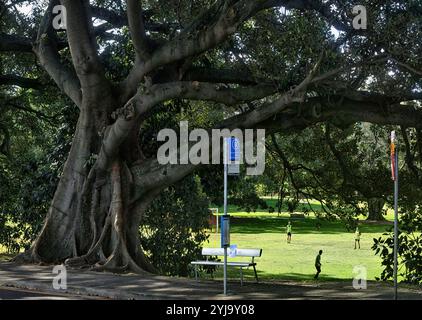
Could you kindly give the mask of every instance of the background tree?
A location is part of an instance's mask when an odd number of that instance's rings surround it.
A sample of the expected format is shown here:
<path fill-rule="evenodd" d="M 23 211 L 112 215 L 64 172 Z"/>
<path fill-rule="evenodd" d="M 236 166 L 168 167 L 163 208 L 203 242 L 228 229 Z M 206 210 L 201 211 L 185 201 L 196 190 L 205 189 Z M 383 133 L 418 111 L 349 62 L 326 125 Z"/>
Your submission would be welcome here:
<path fill-rule="evenodd" d="M 388 137 L 388 129 L 365 124 L 356 124 L 345 129 L 341 129 L 327 125 L 313 126 L 302 131 L 273 137 L 268 146 L 271 151 L 270 158 L 274 165 L 267 171 L 268 175 L 280 181 L 281 188 L 280 192 L 284 196 L 288 195 L 297 201 L 301 198 L 308 199 L 308 209 L 312 210 L 309 200 L 316 199 L 320 202 L 324 213 L 340 216 L 343 205 L 348 218 L 350 210 L 356 212 L 351 216 L 357 216 L 362 213 L 368 216 L 368 220 L 383 220 L 384 204 L 388 201 L 392 203 L 391 195 L 392 191 L 389 163 L 388 144 L 385 137 Z M 275 174 L 278 170 L 279 174 Z"/>

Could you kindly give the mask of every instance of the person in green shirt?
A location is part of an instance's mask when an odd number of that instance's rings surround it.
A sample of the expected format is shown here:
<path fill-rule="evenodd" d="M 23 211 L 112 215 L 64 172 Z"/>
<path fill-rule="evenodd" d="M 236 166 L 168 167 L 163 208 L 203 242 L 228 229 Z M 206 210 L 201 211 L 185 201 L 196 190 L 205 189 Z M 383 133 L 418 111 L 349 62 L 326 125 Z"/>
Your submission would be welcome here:
<path fill-rule="evenodd" d="M 355 234 L 355 245 L 354 249 L 358 248 L 357 247 L 357 243 L 358 245 L 359 250 L 360 248 L 360 240 L 361 232 L 360 232 L 358 227 L 356 227 Z"/>
<path fill-rule="evenodd" d="M 286 228 L 287 236 L 287 243 L 290 243 L 291 242 L 292 232 L 292 226 L 290 221 L 289 221 Z"/>
<path fill-rule="evenodd" d="M 315 260 L 315 267 L 317 271 L 316 275 L 315 273 L 314 279 L 318 279 L 318 277 L 321 272 L 321 265 L 322 267 L 321 260 L 321 256 L 323 252 L 322 250 L 319 250 L 319 254 L 317 256 Z"/>

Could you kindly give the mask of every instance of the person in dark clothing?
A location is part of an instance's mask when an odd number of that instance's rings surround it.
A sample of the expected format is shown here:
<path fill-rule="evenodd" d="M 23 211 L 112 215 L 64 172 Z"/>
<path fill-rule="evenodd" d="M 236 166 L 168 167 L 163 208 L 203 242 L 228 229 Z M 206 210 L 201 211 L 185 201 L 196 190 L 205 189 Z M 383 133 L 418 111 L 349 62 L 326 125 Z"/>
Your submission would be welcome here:
<path fill-rule="evenodd" d="M 323 252 L 324 251 L 320 250 L 319 253 L 316 258 L 315 263 L 315 267 L 317 271 L 316 276 L 315 274 L 314 279 L 318 279 L 318 277 L 321 272 L 321 265 L 322 267 L 321 260 L 321 256 Z"/>

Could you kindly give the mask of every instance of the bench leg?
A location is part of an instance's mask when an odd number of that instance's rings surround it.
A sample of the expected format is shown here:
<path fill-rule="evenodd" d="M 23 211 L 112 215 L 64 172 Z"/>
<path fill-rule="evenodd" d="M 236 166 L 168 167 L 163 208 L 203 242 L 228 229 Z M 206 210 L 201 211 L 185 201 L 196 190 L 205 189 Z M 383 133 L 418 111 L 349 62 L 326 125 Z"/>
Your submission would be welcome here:
<path fill-rule="evenodd" d="M 254 264 L 253 267 L 255 275 L 256 282 L 258 283 L 258 278 L 256 268 Z"/>
<path fill-rule="evenodd" d="M 198 281 L 198 267 L 196 263 L 195 266 L 195 280 Z"/>
<path fill-rule="evenodd" d="M 242 287 L 243 285 L 243 270 L 241 266 L 240 268 L 240 281 Z"/>

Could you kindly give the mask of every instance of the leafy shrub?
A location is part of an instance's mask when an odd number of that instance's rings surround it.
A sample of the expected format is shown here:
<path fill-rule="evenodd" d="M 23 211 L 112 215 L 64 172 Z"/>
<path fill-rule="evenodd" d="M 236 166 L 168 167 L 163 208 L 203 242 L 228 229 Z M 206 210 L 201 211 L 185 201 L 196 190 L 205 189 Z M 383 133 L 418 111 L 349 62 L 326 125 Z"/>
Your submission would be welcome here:
<path fill-rule="evenodd" d="M 157 198 L 152 203 L 141 223 L 140 234 L 142 247 L 147 253 L 154 266 L 160 270 L 162 274 L 174 276 L 187 276 L 189 273 L 189 268 L 190 262 L 201 257 L 201 252 L 202 244 L 209 238 L 205 230 L 208 226 L 209 211 L 208 208 L 208 201 L 201 189 L 199 181 L 196 176 L 190 175 L 176 185 L 168 188 Z"/>
<path fill-rule="evenodd" d="M 398 274 L 403 277 L 404 282 L 414 284 L 422 284 L 422 215 L 420 211 L 417 212 L 402 214 L 399 226 L 398 245 Z M 392 228 L 388 232 L 384 233 L 382 237 L 375 239 L 372 248 L 375 252 L 375 254 L 380 256 L 382 260 L 382 264 L 384 268 L 379 279 L 384 281 L 393 279 L 394 271 L 393 267 L 394 263 L 394 234 Z"/>
<path fill-rule="evenodd" d="M 288 212 L 293 213 L 298 206 L 298 204 L 299 204 L 297 200 L 287 200 L 286 203 L 288 210 Z"/>

